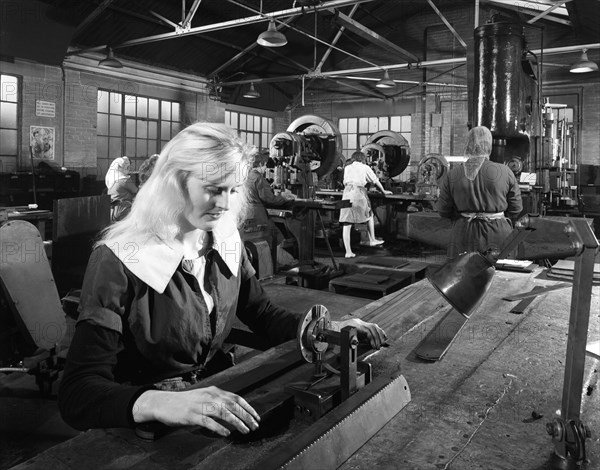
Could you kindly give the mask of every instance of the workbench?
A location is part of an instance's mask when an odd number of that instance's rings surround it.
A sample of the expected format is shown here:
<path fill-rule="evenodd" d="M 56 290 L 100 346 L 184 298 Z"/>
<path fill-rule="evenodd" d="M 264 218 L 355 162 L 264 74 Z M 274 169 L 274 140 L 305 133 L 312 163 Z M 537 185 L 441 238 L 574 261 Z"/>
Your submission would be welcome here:
<path fill-rule="evenodd" d="M 350 316 L 376 322 L 386 330 L 391 346 L 372 353 L 366 360 L 372 364 L 374 377 L 401 372 L 410 386 L 412 401 L 342 466 L 344 470 L 369 468 L 410 469 L 545 469 L 553 453 L 553 444 L 544 427 L 560 407 L 571 288 L 548 292 L 538 296 L 521 315 L 509 313 L 515 303 L 501 299 L 509 294 L 528 292 L 535 286 L 551 286 L 559 283 L 544 277 L 541 267 L 531 273 L 497 272 L 488 294 L 441 361 L 427 362 L 417 359 L 413 350 L 449 308 L 426 279 L 358 308 Z M 294 425 L 272 430 L 271 435 L 253 442 L 235 442 L 213 437 L 208 448 L 202 446 L 208 438 L 197 429 L 180 428 L 155 442 L 140 441 L 130 429 L 91 430 L 46 451 L 16 468 L 20 469 L 45 468 L 73 469 L 86 468 L 215 468 L 201 463 L 205 454 L 211 450 L 220 456 L 222 466 L 227 469 L 242 468 L 255 462 L 274 440 L 294 432 Z M 590 469 L 600 466 L 600 401 L 597 387 L 598 359 L 587 357 L 584 384 L 590 395 L 584 394 L 581 419 L 592 429 L 593 435 L 586 443 Z M 205 381 L 205 385 L 219 385 L 254 368 L 258 364 L 273 361 L 292 348 L 294 344 L 286 343 L 255 356 Z M 600 288 L 595 286 L 593 290 L 589 332 L 589 340 L 597 339 L 600 332 L 599 306 Z M 211 454 L 207 461 L 216 464 Z"/>
<path fill-rule="evenodd" d="M 367 193 L 375 215 L 379 220 L 382 226 L 388 234 L 394 234 L 397 228 L 392 224 L 394 219 L 395 211 L 404 212 L 410 203 L 416 203 L 420 204 L 428 209 L 434 209 L 437 199 L 428 195 L 412 193 L 384 194 L 375 190 L 371 190 Z M 327 197 L 333 200 L 341 199 L 343 191 L 327 190 L 322 189 L 315 191 L 316 196 L 321 197 Z M 384 206 L 385 210 L 383 214 L 375 210 L 380 206 Z"/>

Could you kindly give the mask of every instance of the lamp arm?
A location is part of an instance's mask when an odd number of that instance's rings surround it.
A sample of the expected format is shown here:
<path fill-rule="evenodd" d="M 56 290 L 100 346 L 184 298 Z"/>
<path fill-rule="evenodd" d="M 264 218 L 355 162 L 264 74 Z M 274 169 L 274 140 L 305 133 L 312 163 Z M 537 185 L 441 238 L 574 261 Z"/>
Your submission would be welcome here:
<path fill-rule="evenodd" d="M 500 252 L 496 251 L 492 251 L 488 257 L 489 260 L 494 263 L 499 259 L 503 259 L 509 254 L 517 248 L 520 243 L 532 233 L 533 229 L 529 228 L 515 228 L 509 235 L 504 244 Z"/>

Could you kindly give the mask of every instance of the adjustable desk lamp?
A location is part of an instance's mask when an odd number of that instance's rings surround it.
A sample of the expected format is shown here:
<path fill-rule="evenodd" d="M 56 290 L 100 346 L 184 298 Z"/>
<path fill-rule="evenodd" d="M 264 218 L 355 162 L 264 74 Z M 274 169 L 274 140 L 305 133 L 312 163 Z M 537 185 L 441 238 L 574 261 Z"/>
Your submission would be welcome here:
<path fill-rule="evenodd" d="M 581 402 L 595 258 L 599 245 L 588 219 L 560 217 L 550 219 L 532 216 L 526 216 L 519 221 L 507 240 L 501 252 L 491 252 L 485 255 L 478 253 L 463 253 L 427 277 L 429 281 L 455 309 L 467 318 L 479 304 L 489 289 L 495 272 L 494 263 L 512 251 L 536 229 L 555 235 L 555 240 L 551 246 L 547 244 L 535 244 L 528 248 L 527 259 L 575 257 L 565 369 L 560 417 L 547 424 L 547 431 L 552 437 L 557 455 L 567 464 L 567 468 L 574 468 L 585 460 L 585 441 L 590 435 L 589 429 L 580 419 Z"/>

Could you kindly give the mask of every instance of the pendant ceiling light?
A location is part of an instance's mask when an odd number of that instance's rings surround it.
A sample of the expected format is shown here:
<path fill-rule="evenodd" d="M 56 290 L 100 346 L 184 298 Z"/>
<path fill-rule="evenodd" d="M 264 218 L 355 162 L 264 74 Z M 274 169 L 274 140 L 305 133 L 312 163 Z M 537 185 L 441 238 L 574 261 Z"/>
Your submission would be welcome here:
<path fill-rule="evenodd" d="M 279 47 L 283 46 L 287 44 L 287 39 L 283 33 L 277 31 L 276 26 L 274 20 L 270 20 L 269 25 L 267 30 L 259 35 L 257 39 L 257 43 L 262 46 L 267 47 Z"/>
<path fill-rule="evenodd" d="M 114 54 L 112 48 L 108 47 L 107 48 L 107 56 L 103 59 L 99 61 L 98 65 L 103 67 L 118 68 L 123 68 L 123 64 L 118 60 L 114 57 Z"/>
<path fill-rule="evenodd" d="M 243 97 L 246 98 L 253 99 L 260 98 L 260 93 L 255 89 L 254 84 L 255 83 L 251 83 L 249 88 L 247 92 L 243 94 Z"/>
<path fill-rule="evenodd" d="M 386 71 L 385 69 L 383 78 L 377 82 L 376 87 L 381 88 L 391 88 L 395 87 L 395 83 L 394 81 L 390 79 L 389 74 L 387 70 Z"/>
<path fill-rule="evenodd" d="M 584 73 L 596 71 L 598 70 L 598 65 L 594 62 L 588 59 L 587 54 L 587 49 L 583 49 L 583 51 L 578 62 L 577 62 L 570 67 L 570 73 Z"/>

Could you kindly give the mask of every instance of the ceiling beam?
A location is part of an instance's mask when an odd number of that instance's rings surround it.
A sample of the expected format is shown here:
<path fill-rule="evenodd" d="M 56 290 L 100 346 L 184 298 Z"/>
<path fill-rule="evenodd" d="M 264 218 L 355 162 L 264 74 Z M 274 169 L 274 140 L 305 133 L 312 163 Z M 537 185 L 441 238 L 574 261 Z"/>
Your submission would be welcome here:
<path fill-rule="evenodd" d="M 301 34 L 325 45 L 341 52 L 353 58 L 377 67 L 377 65 L 361 57 L 344 50 L 321 39 L 309 33 L 291 25 L 287 25 L 288 28 Z M 260 13 L 253 8 L 242 3 L 236 0 L 226 0 L 229 2 L 244 8 L 255 13 Z M 275 19 L 274 21 L 277 23 L 281 23 L 280 20 Z"/>
<path fill-rule="evenodd" d="M 461 88 L 465 88 L 468 86 L 465 84 L 448 83 L 438 82 L 428 82 L 409 80 L 404 80 L 392 79 L 396 83 L 403 84 L 426 85 L 431 85 L 451 87 Z M 331 76 L 350 80 L 365 81 L 369 81 L 378 82 L 381 78 L 369 77 L 364 77 L 348 75 Z"/>
<path fill-rule="evenodd" d="M 304 13 L 304 7 L 299 7 L 271 12 L 267 14 L 259 14 L 254 16 L 242 18 L 191 28 L 187 31 L 179 32 L 172 32 L 134 39 L 115 45 L 110 45 L 114 49 L 123 48 L 182 37 L 249 25 L 288 17 L 298 15 Z M 326 10 L 333 8 L 340 8 L 345 6 L 374 1 L 375 0 L 330 0 L 311 7 L 312 11 Z M 67 53 L 67 56 L 79 54 L 85 52 L 106 50 L 107 44 L 74 50 Z"/>
<path fill-rule="evenodd" d="M 333 46 L 337 43 L 344 33 L 345 27 L 341 26 L 338 30 L 331 44 L 324 53 L 320 61 L 316 66 L 314 72 L 321 72 L 322 68 L 329 56 L 333 50 Z M 304 90 L 303 90 L 295 95 L 292 101 L 295 103 L 300 101 Z M 358 9 L 360 5 L 355 4 L 350 12 L 348 16 L 352 17 Z M 304 87 L 304 89 L 309 88 L 315 79 L 316 78 L 311 78 L 308 83 Z"/>
<path fill-rule="evenodd" d="M 210 76 L 218 75 L 217 74 L 240 59 L 259 45 L 255 40 L 253 43 L 248 46 L 239 53 L 234 56 L 208 74 Z M 280 30 L 286 25 L 293 21 L 297 17 L 293 16 L 284 21 L 283 24 L 279 24 L 276 26 L 276 30 Z"/>
<path fill-rule="evenodd" d="M 105 9 L 109 7 L 114 0 L 105 0 L 79 24 L 74 32 L 73 36 L 75 37 L 79 34 L 101 14 Z"/>
<path fill-rule="evenodd" d="M 383 93 L 376 90 L 378 89 L 373 90 L 365 86 L 361 87 L 336 79 L 332 77 L 328 77 L 327 79 L 334 82 L 339 85 L 353 89 L 365 94 L 379 98 L 384 98 L 388 97 Z"/>
<path fill-rule="evenodd" d="M 324 53 L 320 61 L 316 67 L 315 66 L 315 71 L 321 71 L 322 67 L 331 53 L 334 48 L 330 46 Z M 331 44 L 332 46 L 336 45 L 339 40 L 343 34 L 344 30 L 345 30 L 345 26 L 341 26 L 333 39 Z M 348 16 L 350 18 L 352 17 L 359 7 L 359 5 L 357 4 L 353 6 L 353 7 Z"/>
<path fill-rule="evenodd" d="M 184 29 L 188 27 L 190 25 L 193 18 L 201 2 L 201 0 L 194 0 L 194 2 L 187 15 L 183 20 L 181 25 Z"/>
<path fill-rule="evenodd" d="M 224 86 L 228 86 L 253 82 L 257 83 L 264 82 L 271 82 L 295 80 L 304 77 L 313 78 L 317 78 L 341 75 L 346 75 L 354 73 L 365 73 L 376 72 L 380 73 L 382 69 L 393 70 L 410 69 L 414 68 L 414 64 L 407 63 L 395 64 L 391 65 L 361 68 L 313 73 L 302 75 L 292 75 L 249 80 L 239 80 L 220 83 Z M 443 66 L 448 65 L 462 65 L 466 64 L 466 57 L 454 58 L 426 61 L 419 63 L 419 67 Z"/>
<path fill-rule="evenodd" d="M 418 57 L 379 35 L 379 34 L 347 16 L 339 11 L 331 10 L 336 16 L 336 21 L 338 21 L 349 30 L 365 39 L 389 51 L 400 55 L 407 59 L 416 62 L 420 61 Z"/>
<path fill-rule="evenodd" d="M 433 0 L 426 0 L 439 17 L 463 47 L 463 48 L 467 49 L 467 45 L 465 41 L 461 37 L 458 33 L 432 1 Z"/>
<path fill-rule="evenodd" d="M 556 3 L 549 8 L 535 16 L 535 17 L 527 21 L 528 24 L 532 24 L 536 22 L 537 20 L 542 18 L 546 16 L 553 11 L 560 7 L 566 3 L 572 0 L 565 0 Z"/>
<path fill-rule="evenodd" d="M 544 9 L 531 2 L 516 2 L 513 0 L 481 0 L 481 3 L 490 4 L 509 9 L 519 13 L 528 15 L 535 16 L 537 12 Z M 545 15 L 544 19 L 568 26 L 572 26 L 571 21 L 553 16 Z"/>

